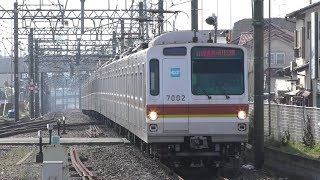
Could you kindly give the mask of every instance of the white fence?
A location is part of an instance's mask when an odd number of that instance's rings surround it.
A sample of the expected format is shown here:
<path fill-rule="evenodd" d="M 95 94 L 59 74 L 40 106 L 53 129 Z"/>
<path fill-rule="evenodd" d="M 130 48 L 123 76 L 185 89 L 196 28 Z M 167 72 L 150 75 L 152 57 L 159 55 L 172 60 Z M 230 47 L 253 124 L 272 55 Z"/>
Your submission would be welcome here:
<path fill-rule="evenodd" d="M 281 137 L 285 136 L 285 131 L 288 131 L 290 135 L 290 140 L 302 142 L 304 134 L 304 129 L 306 128 L 308 117 L 310 117 L 310 121 L 311 125 L 312 133 L 316 142 L 320 143 L 320 108 L 308 107 L 295 106 L 291 105 L 275 104 L 271 104 L 271 134 L 270 138 L 274 138 L 276 140 L 280 141 Z M 269 129 L 268 104 L 264 104 L 264 132 L 267 137 L 269 134 Z M 250 106 L 250 113 L 253 109 L 252 103 Z"/>

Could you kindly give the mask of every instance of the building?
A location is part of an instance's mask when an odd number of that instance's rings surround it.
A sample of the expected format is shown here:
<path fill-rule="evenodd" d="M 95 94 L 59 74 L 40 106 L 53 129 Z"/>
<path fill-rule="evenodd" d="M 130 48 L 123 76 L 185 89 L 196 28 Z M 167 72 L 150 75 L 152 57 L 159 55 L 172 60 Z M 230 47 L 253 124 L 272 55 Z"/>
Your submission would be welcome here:
<path fill-rule="evenodd" d="M 277 23 L 273 23 L 273 18 L 270 25 L 270 41 L 271 45 L 270 54 L 270 69 L 269 66 L 269 60 L 268 56 L 269 48 L 268 49 L 269 41 L 269 25 L 268 21 L 265 21 L 264 32 L 264 52 L 265 56 L 264 65 L 264 73 L 265 77 L 264 90 L 267 94 L 269 86 L 267 79 L 270 77 L 270 92 L 275 92 L 276 80 L 287 80 L 291 79 L 290 77 L 282 76 L 275 72 L 288 66 L 289 66 L 294 56 L 293 52 L 294 34 L 294 30 L 291 22 L 288 23 L 285 19 L 277 18 L 275 19 Z M 248 68 L 249 90 L 249 97 L 253 98 L 254 92 L 254 57 L 253 36 L 252 19 L 251 24 L 246 30 L 242 23 L 236 22 L 233 31 L 233 36 L 238 34 L 240 28 L 242 31 L 237 38 L 233 37 L 232 43 L 234 44 L 243 45 L 248 51 Z M 241 20 L 239 21 L 245 23 L 249 22 L 246 18 L 245 20 Z M 280 19 L 284 22 L 285 23 L 280 23 Z M 236 24 L 241 24 L 237 28 Z M 279 27 L 278 23 L 283 25 Z M 285 27 L 284 24 L 288 24 Z M 293 28 L 289 30 L 287 28 Z M 292 89 L 288 89 L 289 92 Z M 268 75 L 270 71 L 270 76 Z"/>
<path fill-rule="evenodd" d="M 311 55 L 315 49 L 312 49 L 311 43 L 319 44 L 319 33 L 320 31 L 316 32 L 311 28 L 315 23 L 319 28 L 319 14 L 317 17 L 318 21 L 313 20 L 313 22 L 311 17 L 317 13 L 320 14 L 320 2 L 317 2 L 305 7 L 290 13 L 286 15 L 286 19 L 287 19 L 296 23 L 295 32 L 294 31 L 295 36 L 294 47 L 294 58 L 291 68 L 287 70 L 287 74 L 291 74 L 292 80 L 296 82 L 294 85 L 294 89 L 306 89 L 311 91 L 312 106 L 316 105 L 320 108 L 319 91 L 319 80 L 317 77 L 313 78 L 310 74 L 320 74 L 314 71 L 310 71 L 310 69 L 315 69 L 313 65 L 309 67 L 310 63 L 316 62 L 319 63 L 319 61 L 311 61 Z M 313 41 L 314 37 L 311 35 L 316 33 L 318 36 L 317 40 Z"/>
<path fill-rule="evenodd" d="M 248 19 L 243 19 L 236 22 L 234 24 L 231 35 L 231 40 L 233 41 L 238 38 L 240 37 L 243 32 L 253 32 L 253 21 L 254 20 L 246 18 Z M 288 21 L 284 18 L 271 18 L 271 22 L 275 25 L 281 29 L 284 29 L 289 31 L 292 32 L 295 30 L 295 23 L 296 22 Z M 265 19 L 265 24 L 268 24 L 269 19 Z"/>
<path fill-rule="evenodd" d="M 5 87 L 9 87 L 13 88 L 14 84 L 14 76 L 13 78 L 14 71 L 14 67 L 13 58 L 11 57 L 0 57 L 0 86 L 1 92 L 3 92 L 5 88 Z M 21 81 L 24 77 L 26 77 L 26 73 L 28 72 L 28 68 L 21 58 L 19 60 L 18 72 L 19 71 Z M 2 96 L 0 95 L 0 100 L 3 100 L 4 96 Z M 0 93 L 1 94 L 4 95 L 2 94 L 4 93 Z M 9 100 L 10 102 L 10 99 Z"/>
<path fill-rule="evenodd" d="M 14 76 L 13 78 L 14 67 L 13 58 L 11 57 L 0 57 L 0 116 L 3 116 L 7 111 L 13 107 L 14 99 Z M 22 80 L 24 75 L 26 75 L 28 68 L 21 58 L 20 60 L 19 58 L 19 64 L 18 68 L 21 81 L 20 82 L 20 101 L 22 105 L 25 98 L 25 94 L 23 82 Z"/>

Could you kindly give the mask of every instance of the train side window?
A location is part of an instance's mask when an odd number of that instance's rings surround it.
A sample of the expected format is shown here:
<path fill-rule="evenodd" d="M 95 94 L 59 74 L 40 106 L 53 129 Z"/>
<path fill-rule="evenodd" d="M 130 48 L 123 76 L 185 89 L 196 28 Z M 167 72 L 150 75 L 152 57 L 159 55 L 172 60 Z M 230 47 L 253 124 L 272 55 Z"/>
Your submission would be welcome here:
<path fill-rule="evenodd" d="M 159 95 L 159 60 L 157 59 L 151 59 L 149 64 L 150 74 L 150 93 L 152 96 L 156 96 Z"/>

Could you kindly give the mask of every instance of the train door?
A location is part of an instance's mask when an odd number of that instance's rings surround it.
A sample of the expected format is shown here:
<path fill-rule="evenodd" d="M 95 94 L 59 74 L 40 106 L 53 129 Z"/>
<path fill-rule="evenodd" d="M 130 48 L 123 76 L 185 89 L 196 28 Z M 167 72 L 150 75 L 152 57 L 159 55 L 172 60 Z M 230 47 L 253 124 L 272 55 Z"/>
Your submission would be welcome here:
<path fill-rule="evenodd" d="M 162 77 L 163 75 L 162 88 L 164 104 L 164 131 L 185 132 L 189 130 L 188 104 L 188 90 L 187 90 L 189 86 L 187 82 L 188 78 L 187 61 L 181 58 L 172 58 L 168 59 L 163 59 L 163 70 Z"/>

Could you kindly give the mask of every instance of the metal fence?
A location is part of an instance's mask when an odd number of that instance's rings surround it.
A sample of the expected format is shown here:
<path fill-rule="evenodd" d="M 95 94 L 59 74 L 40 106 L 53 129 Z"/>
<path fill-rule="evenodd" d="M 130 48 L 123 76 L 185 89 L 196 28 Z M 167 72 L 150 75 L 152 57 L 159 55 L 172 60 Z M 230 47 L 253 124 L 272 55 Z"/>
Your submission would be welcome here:
<path fill-rule="evenodd" d="M 266 136 L 266 139 L 272 138 L 278 141 L 280 141 L 283 136 L 284 138 L 286 130 L 290 135 L 290 140 L 301 142 L 303 141 L 304 134 L 304 130 L 307 126 L 308 117 L 310 119 L 311 129 L 312 134 L 316 142 L 320 143 L 320 108 L 310 107 L 295 106 L 291 105 L 275 104 L 271 104 L 271 133 L 269 137 L 269 121 L 268 112 L 269 108 L 268 104 L 264 104 L 264 132 Z M 251 104 L 249 109 L 250 113 L 253 113 L 253 104 Z"/>

